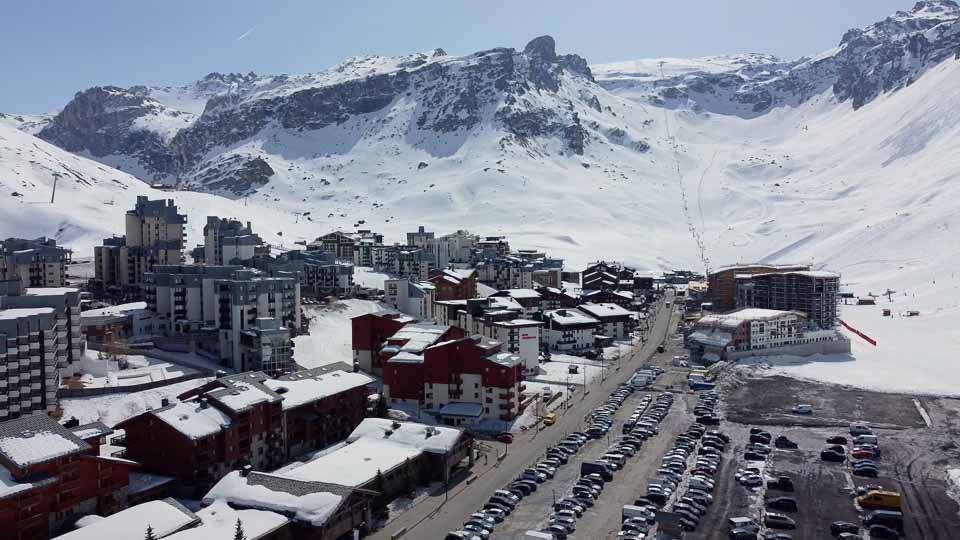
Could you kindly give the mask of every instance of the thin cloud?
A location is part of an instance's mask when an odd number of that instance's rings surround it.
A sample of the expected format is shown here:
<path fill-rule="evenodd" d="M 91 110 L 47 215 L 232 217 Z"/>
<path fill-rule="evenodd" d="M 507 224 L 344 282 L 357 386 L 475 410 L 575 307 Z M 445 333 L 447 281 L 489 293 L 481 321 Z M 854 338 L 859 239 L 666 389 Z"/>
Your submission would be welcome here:
<path fill-rule="evenodd" d="M 236 38 L 236 41 L 240 41 L 246 38 L 252 34 L 253 34 L 257 27 L 258 26 L 254 25 L 246 31 Z"/>

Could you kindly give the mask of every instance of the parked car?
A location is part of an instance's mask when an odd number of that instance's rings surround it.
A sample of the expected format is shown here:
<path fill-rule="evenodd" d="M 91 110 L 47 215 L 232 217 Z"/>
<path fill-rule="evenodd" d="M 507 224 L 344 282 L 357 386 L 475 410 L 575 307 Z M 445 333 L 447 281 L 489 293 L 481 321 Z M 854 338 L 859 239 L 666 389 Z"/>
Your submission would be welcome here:
<path fill-rule="evenodd" d="M 767 507 L 776 510 L 792 512 L 798 512 L 798 505 L 796 499 L 789 497 L 779 497 L 768 500 Z"/>
<path fill-rule="evenodd" d="M 808 404 L 798 404 L 792 408 L 792 413 L 799 414 L 808 415 L 813 413 L 813 409 L 812 405 Z"/>
<path fill-rule="evenodd" d="M 850 533 L 859 534 L 860 530 L 859 525 L 853 523 L 842 521 L 836 521 L 831 524 L 830 529 L 831 535 L 836 536 L 840 535 L 842 533 Z"/>
<path fill-rule="evenodd" d="M 850 425 L 849 430 L 850 435 L 855 436 L 867 434 L 872 434 L 872 430 L 866 424 L 860 423 L 854 423 Z"/>
<path fill-rule="evenodd" d="M 785 449 L 794 449 L 798 448 L 797 443 L 784 436 L 780 435 L 775 439 L 774 444 L 776 448 Z"/>
<path fill-rule="evenodd" d="M 764 518 L 764 525 L 769 528 L 774 529 L 784 529 L 791 530 L 796 528 L 796 522 L 791 518 L 783 514 L 768 512 Z"/>
<path fill-rule="evenodd" d="M 504 432 L 496 435 L 496 440 L 500 442 L 509 444 L 513 442 L 513 435 L 508 432 Z"/>
<path fill-rule="evenodd" d="M 829 444 L 833 444 L 846 445 L 848 442 L 847 438 L 842 436 L 834 436 L 827 439 L 826 442 Z"/>
<path fill-rule="evenodd" d="M 871 539 L 898 539 L 901 535 L 894 529 L 881 525 L 873 525 L 868 528 Z"/>
<path fill-rule="evenodd" d="M 793 482 L 791 478 L 787 476 L 780 476 L 775 479 L 768 480 L 767 485 L 768 489 L 773 489 L 781 491 L 790 492 L 794 491 L 794 486 Z"/>
<path fill-rule="evenodd" d="M 820 456 L 823 461 L 834 462 L 838 462 L 842 463 L 846 460 L 846 456 L 843 454 L 830 449 L 826 449 L 821 452 Z"/>

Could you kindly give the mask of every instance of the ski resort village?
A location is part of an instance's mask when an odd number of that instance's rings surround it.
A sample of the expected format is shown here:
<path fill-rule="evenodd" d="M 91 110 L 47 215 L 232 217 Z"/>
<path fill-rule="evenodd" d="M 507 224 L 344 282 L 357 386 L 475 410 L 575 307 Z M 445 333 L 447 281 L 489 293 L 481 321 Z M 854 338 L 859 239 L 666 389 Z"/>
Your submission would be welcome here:
<path fill-rule="evenodd" d="M 49 114 L 0 114 L 0 416 L 0 540 L 651 540 L 960 539 L 960 220 L 960 5 L 951 0 L 925 0 L 836 36 L 834 48 L 792 60 L 757 53 L 590 63 L 546 34 L 511 49 L 487 34 L 490 48 L 462 55 L 439 49 L 399 56 L 357 56 L 301 74 L 214 73 L 179 86 L 122 77 L 68 93 Z M 230 44 L 253 49 L 226 65 L 262 66 L 281 41 L 254 26 Z M 332 49 L 318 30 L 310 50 Z M 868 8 L 843 2 L 846 15 Z M 800 24 L 786 15 L 768 25 Z M 438 4 L 418 18 L 452 9 Z"/>

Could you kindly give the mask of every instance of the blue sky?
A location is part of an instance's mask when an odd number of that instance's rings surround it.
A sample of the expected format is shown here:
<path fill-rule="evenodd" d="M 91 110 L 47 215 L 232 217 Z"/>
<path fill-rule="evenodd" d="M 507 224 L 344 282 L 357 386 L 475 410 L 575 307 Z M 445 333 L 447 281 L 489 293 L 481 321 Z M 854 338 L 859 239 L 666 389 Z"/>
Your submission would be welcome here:
<path fill-rule="evenodd" d="M 522 47 L 531 38 L 546 33 L 555 36 L 559 52 L 576 52 L 592 63 L 662 56 L 688 57 L 731 52 L 766 52 L 789 58 L 815 53 L 837 44 L 846 29 L 865 25 L 912 6 L 912 0 L 689 0 L 682 2 L 643 0 L 622 1 L 522 0 L 371 1 L 217 0 L 99 0 L 75 1 L 35 0 L 3 3 L 0 39 L 0 112 L 42 113 L 62 107 L 77 90 L 97 85 L 184 84 L 211 72 L 297 73 L 322 70 L 349 56 L 370 54 L 397 55 L 441 47 L 453 55 L 500 46 Z"/>

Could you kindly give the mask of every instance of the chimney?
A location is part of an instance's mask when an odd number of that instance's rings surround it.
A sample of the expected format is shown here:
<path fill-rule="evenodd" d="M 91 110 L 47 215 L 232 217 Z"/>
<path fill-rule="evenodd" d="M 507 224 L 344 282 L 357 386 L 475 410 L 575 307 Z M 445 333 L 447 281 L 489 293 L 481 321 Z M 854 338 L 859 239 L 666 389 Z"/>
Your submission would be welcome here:
<path fill-rule="evenodd" d="M 244 477 L 248 477 L 248 476 L 252 470 L 252 466 L 248 464 L 243 467 L 240 471 L 241 476 Z"/>
<path fill-rule="evenodd" d="M 161 401 L 161 406 L 164 407 L 168 406 L 170 403 L 168 398 L 162 398 Z"/>
<path fill-rule="evenodd" d="M 209 407 L 209 403 L 207 399 L 208 398 L 201 398 L 200 401 L 200 408 L 202 409 L 206 409 Z"/>

